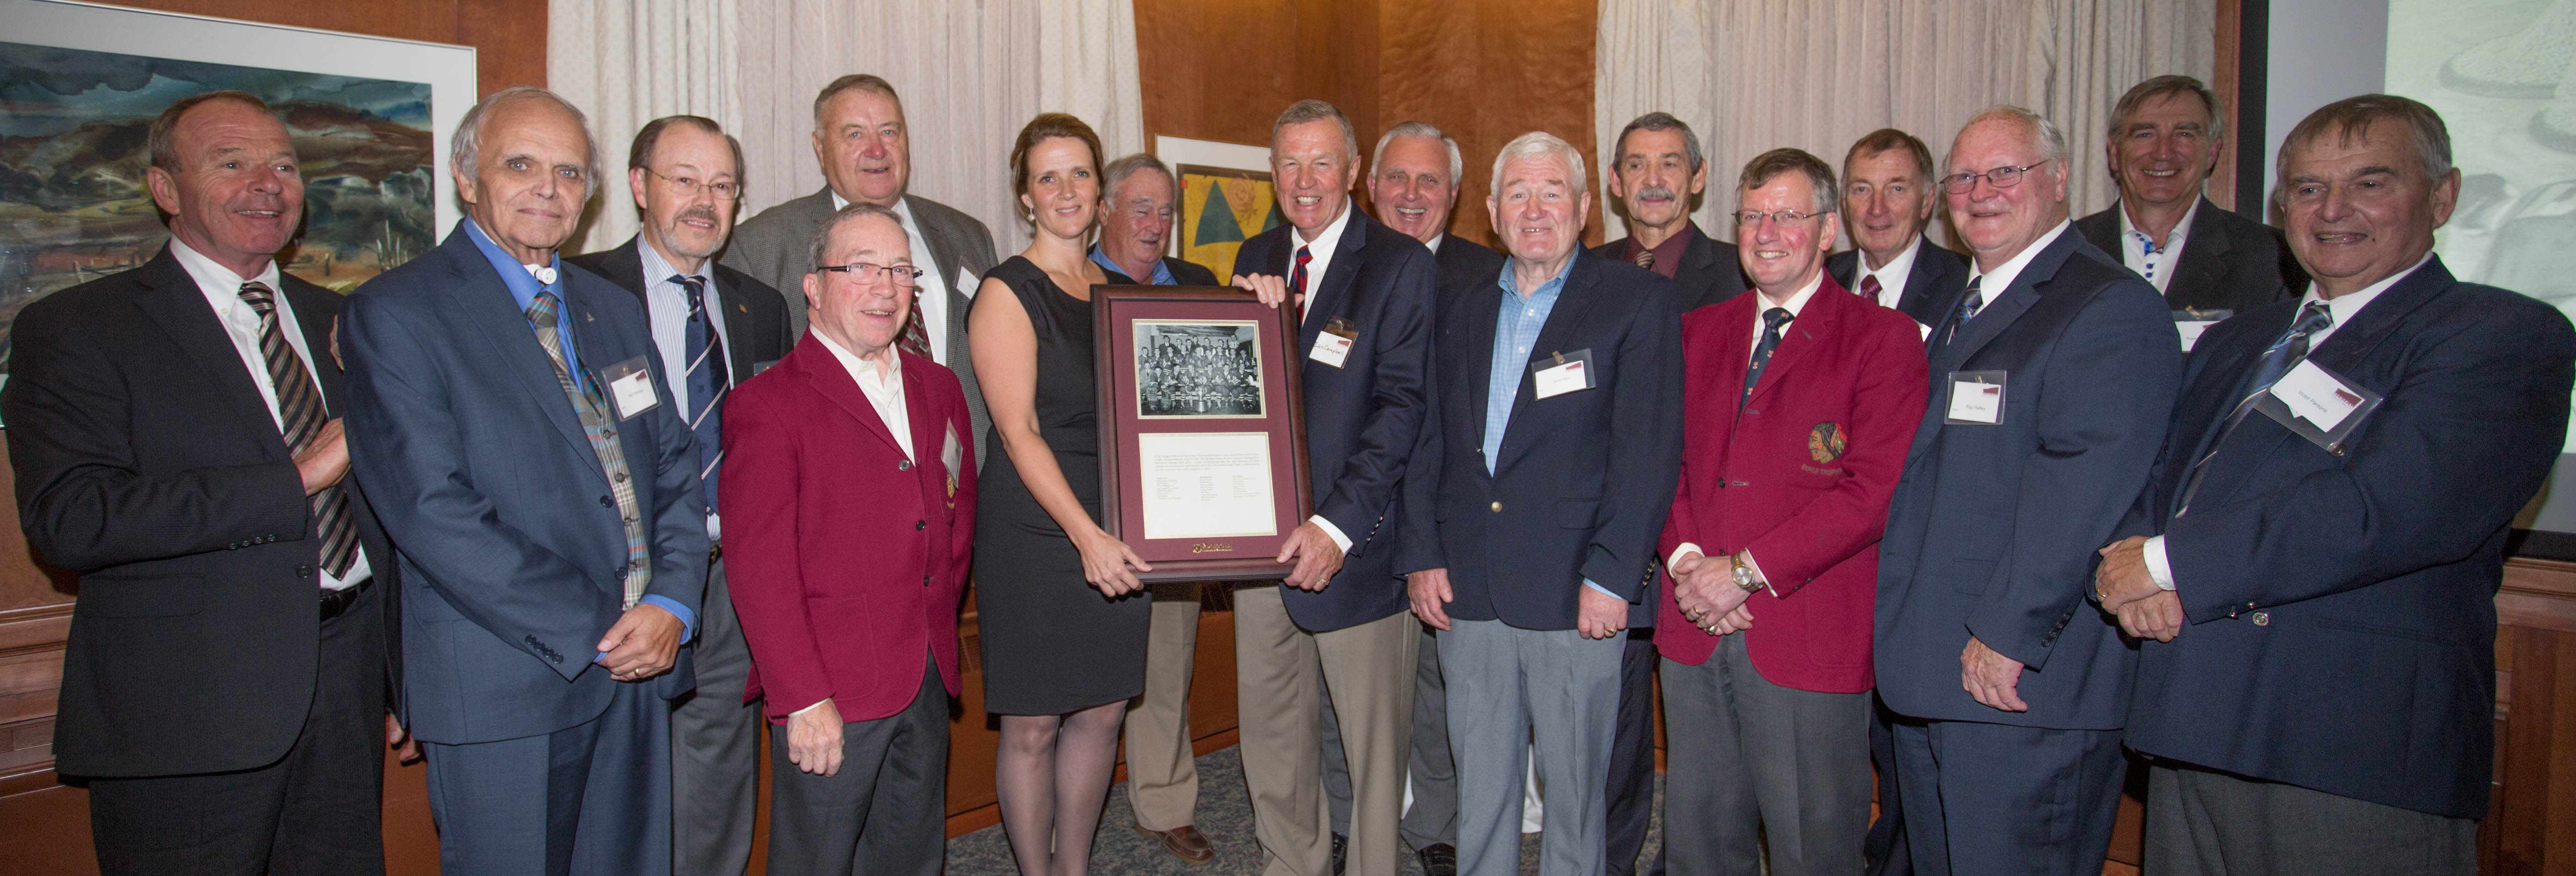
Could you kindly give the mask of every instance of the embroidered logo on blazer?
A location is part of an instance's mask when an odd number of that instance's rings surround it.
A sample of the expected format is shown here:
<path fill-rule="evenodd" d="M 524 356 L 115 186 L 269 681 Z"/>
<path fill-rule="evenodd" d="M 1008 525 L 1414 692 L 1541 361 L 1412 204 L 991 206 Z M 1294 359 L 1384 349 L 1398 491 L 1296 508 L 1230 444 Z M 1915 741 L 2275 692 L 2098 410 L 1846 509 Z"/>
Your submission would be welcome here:
<path fill-rule="evenodd" d="M 1848 436 L 1839 424 L 1825 421 L 1812 427 L 1808 441 L 1808 449 L 1813 460 L 1820 464 L 1833 462 L 1846 452 Z"/>

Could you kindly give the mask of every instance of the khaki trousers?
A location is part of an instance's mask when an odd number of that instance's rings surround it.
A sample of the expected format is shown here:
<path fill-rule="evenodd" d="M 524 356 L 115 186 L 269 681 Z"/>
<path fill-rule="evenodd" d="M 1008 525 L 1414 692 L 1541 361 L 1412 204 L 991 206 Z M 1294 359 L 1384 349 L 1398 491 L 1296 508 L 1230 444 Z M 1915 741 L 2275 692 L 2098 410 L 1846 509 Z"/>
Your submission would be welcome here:
<path fill-rule="evenodd" d="M 1322 777 L 1320 709 L 1323 697 L 1330 697 L 1336 713 L 1354 788 L 1346 871 L 1349 876 L 1394 876 L 1405 848 L 1399 835 L 1419 640 L 1417 621 L 1403 613 L 1340 630 L 1313 634 L 1298 627 L 1287 614 L 1277 585 L 1238 590 L 1235 602 L 1241 745 L 1265 876 L 1330 876 L 1329 816 Z"/>
<path fill-rule="evenodd" d="M 1151 608 L 1144 691 L 1130 706 L 1123 727 L 1130 788 L 1130 799 L 1136 824 L 1152 831 L 1167 831 L 1193 825 L 1198 786 L 1188 705 L 1201 606 L 1193 585 L 1189 600 L 1156 601 Z"/>

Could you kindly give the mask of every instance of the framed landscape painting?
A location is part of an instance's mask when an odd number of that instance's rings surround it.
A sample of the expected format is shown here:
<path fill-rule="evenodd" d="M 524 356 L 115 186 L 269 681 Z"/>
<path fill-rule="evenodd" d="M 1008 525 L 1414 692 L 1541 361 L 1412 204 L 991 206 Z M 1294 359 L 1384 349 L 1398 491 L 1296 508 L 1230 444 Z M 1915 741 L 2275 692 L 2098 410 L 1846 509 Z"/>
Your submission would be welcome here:
<path fill-rule="evenodd" d="M 147 134 L 152 118 L 177 99 L 233 88 L 257 95 L 277 110 L 296 147 L 305 182 L 304 225 L 280 259 L 283 270 L 341 293 L 431 248 L 460 215 L 445 167 L 449 135 L 476 97 L 474 49 L 51 0 L 0 0 L 0 73 L 0 252 L 0 338 L 18 311 L 47 294 L 140 265 L 160 250 L 168 234 L 146 187 Z"/>

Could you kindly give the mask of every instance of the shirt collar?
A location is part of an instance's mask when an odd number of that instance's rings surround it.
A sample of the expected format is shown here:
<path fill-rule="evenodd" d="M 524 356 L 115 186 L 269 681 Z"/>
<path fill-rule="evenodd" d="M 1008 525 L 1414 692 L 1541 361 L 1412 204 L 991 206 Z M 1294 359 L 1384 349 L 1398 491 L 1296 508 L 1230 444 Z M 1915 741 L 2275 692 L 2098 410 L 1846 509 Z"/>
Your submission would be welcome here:
<path fill-rule="evenodd" d="M 2200 204 L 2200 198 L 2195 197 L 2192 204 L 2158 247 L 2159 253 L 2176 250 L 2184 245 Z M 2132 222 L 2125 200 L 2117 210 L 2124 246 L 2130 241 L 2146 237 L 2145 233 Z"/>
<path fill-rule="evenodd" d="M 636 241 L 644 280 L 649 284 L 659 284 L 668 282 L 675 276 L 695 277 L 703 282 L 708 293 L 712 294 L 714 290 L 709 267 L 711 261 L 702 261 L 700 268 L 693 272 L 683 272 L 672 266 L 650 242 L 640 238 Z"/>
<path fill-rule="evenodd" d="M 174 257 L 219 313 L 226 312 L 234 304 L 239 302 L 239 289 L 248 282 L 258 282 L 267 286 L 277 295 L 283 294 L 280 284 L 280 272 L 273 258 L 263 262 L 263 270 L 255 277 L 243 278 L 173 236 L 167 241 Z"/>
<path fill-rule="evenodd" d="M 2062 219 L 2056 226 L 1991 272 L 1979 272 L 1971 260 L 1971 282 L 1976 282 L 1985 301 L 1992 302 L 2017 279 L 2018 274 L 2043 251 L 2071 227 L 2071 222 Z"/>
<path fill-rule="evenodd" d="M 1650 269 L 1668 278 L 1675 277 L 1690 240 L 1697 232 L 1695 220 L 1685 219 L 1684 227 L 1652 248 L 1654 255 L 1654 267 Z M 1645 249 L 1632 232 L 1627 239 L 1627 245 L 1623 252 L 1623 260 L 1633 263 L 1637 254 Z"/>
<path fill-rule="evenodd" d="M 2360 313 L 2362 309 L 2382 293 L 2420 270 L 2433 259 L 2434 253 L 2428 250 L 2413 266 L 2390 275 L 2355 292 L 2326 301 L 2332 320 L 2332 326 L 2338 328 L 2347 324 Z M 2302 306 L 2322 300 L 2312 279 L 2301 299 Z"/>
<path fill-rule="evenodd" d="M 1570 275 L 1572 266 L 1581 256 L 1579 244 L 1577 250 L 1565 263 L 1556 274 L 1532 291 L 1528 297 L 1533 299 L 1543 295 L 1548 295 L 1560 290 Z M 1499 278 L 1500 287 L 1507 293 L 1519 296 L 1516 277 L 1516 266 L 1519 259 L 1516 255 L 1508 258 Z"/>
<path fill-rule="evenodd" d="M 1130 277 L 1129 279 L 1152 285 L 1177 285 L 1177 279 L 1161 259 L 1157 258 L 1152 264 L 1152 270 L 1149 277 L 1143 278 Z M 1106 270 L 1123 276 L 1127 274 L 1126 269 L 1107 256 L 1103 248 L 1096 242 L 1090 252 L 1091 261 Z"/>
<path fill-rule="evenodd" d="M 1340 215 L 1321 229 L 1312 241 L 1305 240 L 1303 235 L 1293 228 L 1290 233 L 1297 245 L 1309 248 L 1310 253 L 1319 256 L 1336 251 L 1339 239 L 1349 223 L 1354 212 L 1354 205 L 1346 200 Z"/>
<path fill-rule="evenodd" d="M 891 362 L 883 364 L 859 357 L 819 331 L 808 331 L 812 336 L 831 352 L 855 380 L 859 380 L 863 375 L 891 386 L 899 386 L 901 373 L 901 353 L 889 348 Z"/>
<path fill-rule="evenodd" d="M 549 264 L 541 267 L 551 267 L 557 271 L 556 284 L 540 284 L 529 266 L 518 262 L 498 247 L 470 217 L 459 220 L 469 238 L 492 266 L 523 312 L 532 304 L 539 291 L 552 291 L 558 299 L 558 307 L 562 304 L 562 268 L 559 252 L 548 252 Z"/>
<path fill-rule="evenodd" d="M 1798 315 L 1821 287 L 1825 273 L 1820 269 L 1811 280 L 1796 291 L 1783 303 L 1774 305 L 1765 297 L 1758 297 L 1757 302 L 1760 311 L 1766 311 L 1776 306 L 1787 309 L 1793 318 Z M 1756 296 L 1762 296 L 1758 289 L 1753 292 Z"/>
<path fill-rule="evenodd" d="M 1427 248 L 1436 255 L 1449 235 L 1444 232 L 1437 235 L 1430 241 L 1426 243 Z"/>
<path fill-rule="evenodd" d="M 1859 268 L 1858 276 L 1879 276 L 1883 286 L 1893 286 L 1892 280 L 1900 281 L 1910 276 L 1911 268 L 1919 255 L 1926 239 L 1924 234 L 1918 232 L 1911 242 L 1884 266 L 1876 270 L 1868 269 L 1866 252 L 1855 254 Z"/>

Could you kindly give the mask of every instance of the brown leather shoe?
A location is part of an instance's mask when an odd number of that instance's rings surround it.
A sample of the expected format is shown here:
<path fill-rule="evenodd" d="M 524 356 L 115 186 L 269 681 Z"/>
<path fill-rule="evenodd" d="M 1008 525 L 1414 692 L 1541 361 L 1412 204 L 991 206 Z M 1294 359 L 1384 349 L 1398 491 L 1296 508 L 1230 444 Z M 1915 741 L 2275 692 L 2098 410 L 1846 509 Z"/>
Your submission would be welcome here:
<path fill-rule="evenodd" d="M 1216 854 L 1211 842 L 1193 826 L 1186 825 L 1167 831 L 1155 831 L 1136 823 L 1132 828 L 1140 835 L 1158 841 L 1168 853 L 1188 864 L 1201 865 L 1213 860 Z"/>

